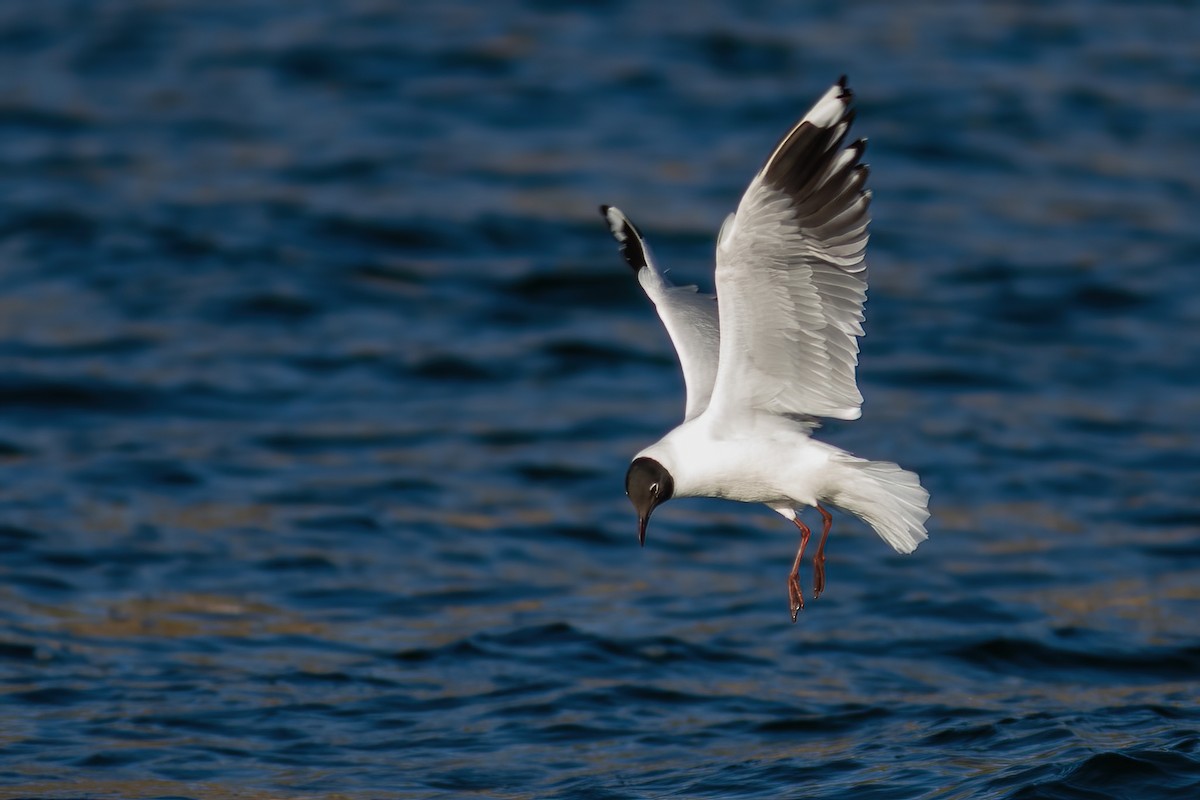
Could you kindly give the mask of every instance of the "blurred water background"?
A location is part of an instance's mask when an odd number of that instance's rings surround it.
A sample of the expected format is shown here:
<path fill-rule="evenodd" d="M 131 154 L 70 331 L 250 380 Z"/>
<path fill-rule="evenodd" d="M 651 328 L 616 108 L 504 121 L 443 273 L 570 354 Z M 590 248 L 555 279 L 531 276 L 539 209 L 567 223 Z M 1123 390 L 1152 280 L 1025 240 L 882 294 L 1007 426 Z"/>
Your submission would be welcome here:
<path fill-rule="evenodd" d="M 0 797 L 991 798 L 1188 798 L 1200 796 L 1200 149 L 1200 9 L 1195 2 L 699 2 L 124 0 L 19 0 L 0 8 Z M 795 548 L 794 530 L 767 509 L 710 501 L 675 502 L 658 511 L 644 552 L 621 483 L 630 456 L 681 418 L 682 385 L 668 340 L 609 239 L 595 206 L 614 202 L 638 221 L 675 280 L 710 287 L 714 233 L 779 135 L 843 72 L 856 90 L 875 193 L 868 327 L 861 360 L 864 418 L 824 428 L 828 441 L 918 470 L 932 494 L 931 540 L 904 558 L 843 514 L 830 541 L 829 591 L 789 625 L 784 580 Z"/>

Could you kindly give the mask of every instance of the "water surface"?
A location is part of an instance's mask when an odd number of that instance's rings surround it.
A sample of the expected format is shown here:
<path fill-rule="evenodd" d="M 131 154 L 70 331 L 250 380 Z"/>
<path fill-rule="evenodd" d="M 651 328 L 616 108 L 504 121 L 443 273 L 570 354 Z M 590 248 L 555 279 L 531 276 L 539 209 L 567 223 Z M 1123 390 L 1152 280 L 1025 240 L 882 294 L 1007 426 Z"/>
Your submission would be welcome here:
<path fill-rule="evenodd" d="M 1200 235 L 1197 231 L 1200 17 L 1190 3 L 931 4 L 643 3 L 153 2 L 44 0 L 0 7 L 0 673 L 4 697 L 0 792 L 5 797 L 1004 798 L 1179 798 L 1200 795 L 1200 425 Z M 861 360 L 864 418 L 822 429 L 829 442 L 918 470 L 932 493 L 931 540 L 904 558 L 843 514 L 829 543 L 829 591 L 789 625 L 784 580 L 796 545 L 792 528 L 764 508 L 685 500 L 659 509 L 644 552 L 621 483 L 630 456 L 679 421 L 683 391 L 668 340 L 608 238 L 595 206 L 616 203 L 637 221 L 676 280 L 710 287 L 714 233 L 777 138 L 841 72 L 855 86 L 875 192 L 868 327 Z"/>

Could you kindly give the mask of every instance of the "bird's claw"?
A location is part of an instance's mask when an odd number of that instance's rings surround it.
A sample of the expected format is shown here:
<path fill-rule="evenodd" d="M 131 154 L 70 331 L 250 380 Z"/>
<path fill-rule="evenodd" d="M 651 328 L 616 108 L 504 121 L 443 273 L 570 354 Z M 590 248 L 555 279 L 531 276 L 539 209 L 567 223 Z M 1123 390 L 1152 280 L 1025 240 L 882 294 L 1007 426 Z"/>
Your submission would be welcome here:
<path fill-rule="evenodd" d="M 813 584 L 813 593 L 814 599 L 819 598 L 825 587 L 825 558 L 823 554 L 819 553 L 814 559 L 813 566 L 814 573 Z"/>
<path fill-rule="evenodd" d="M 804 601 L 797 574 L 790 574 L 788 580 L 788 588 L 791 619 L 794 624 L 797 620 L 799 611 L 803 610 L 804 605 Z"/>

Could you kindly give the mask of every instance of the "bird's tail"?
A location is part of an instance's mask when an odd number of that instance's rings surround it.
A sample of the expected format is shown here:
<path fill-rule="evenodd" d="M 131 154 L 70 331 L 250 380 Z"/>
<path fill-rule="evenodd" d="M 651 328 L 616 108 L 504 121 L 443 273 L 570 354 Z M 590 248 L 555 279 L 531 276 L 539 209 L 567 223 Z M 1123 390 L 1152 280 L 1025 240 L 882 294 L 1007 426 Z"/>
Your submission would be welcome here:
<path fill-rule="evenodd" d="M 929 494 L 921 485 L 918 475 L 893 463 L 872 461 L 850 457 L 843 462 L 849 469 L 848 480 L 842 481 L 836 496 L 829 498 L 830 502 L 864 520 L 889 544 L 899 553 L 910 553 L 928 537 L 924 524 L 930 515 L 927 506 Z"/>

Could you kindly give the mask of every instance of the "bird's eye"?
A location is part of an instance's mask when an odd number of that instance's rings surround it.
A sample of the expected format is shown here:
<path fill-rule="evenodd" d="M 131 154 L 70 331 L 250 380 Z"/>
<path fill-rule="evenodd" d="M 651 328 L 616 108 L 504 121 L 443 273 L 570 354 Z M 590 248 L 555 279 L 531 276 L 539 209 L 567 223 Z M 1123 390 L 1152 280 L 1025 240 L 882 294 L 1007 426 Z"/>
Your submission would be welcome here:
<path fill-rule="evenodd" d="M 653 495 L 657 494 L 659 490 L 659 485 L 657 482 L 651 484 L 649 488 L 649 492 Z"/>

